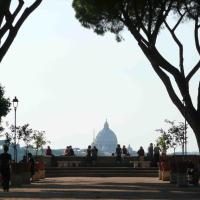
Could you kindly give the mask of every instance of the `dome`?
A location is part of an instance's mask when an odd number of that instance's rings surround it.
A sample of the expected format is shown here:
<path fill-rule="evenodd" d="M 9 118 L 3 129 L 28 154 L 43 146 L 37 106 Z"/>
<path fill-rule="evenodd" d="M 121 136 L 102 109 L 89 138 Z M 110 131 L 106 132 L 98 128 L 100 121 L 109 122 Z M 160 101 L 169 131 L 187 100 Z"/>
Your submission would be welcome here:
<path fill-rule="evenodd" d="M 116 135 L 115 134 L 109 127 L 107 120 L 104 125 L 104 127 L 97 135 L 94 142 L 95 146 L 101 151 L 107 153 L 114 153 L 117 145 L 118 144 Z"/>

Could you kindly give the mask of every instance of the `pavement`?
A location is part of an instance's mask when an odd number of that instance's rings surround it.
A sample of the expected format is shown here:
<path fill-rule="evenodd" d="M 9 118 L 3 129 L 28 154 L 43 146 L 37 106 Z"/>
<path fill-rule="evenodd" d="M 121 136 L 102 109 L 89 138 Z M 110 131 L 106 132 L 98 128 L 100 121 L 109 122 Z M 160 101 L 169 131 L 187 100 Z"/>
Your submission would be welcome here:
<path fill-rule="evenodd" d="M 183 200 L 186 199 L 195 200 L 200 199 L 200 186 L 177 187 L 176 185 L 172 185 L 167 181 L 162 181 L 157 178 L 153 177 L 61 177 L 57 178 L 48 178 L 26 185 L 16 188 L 10 188 L 10 192 L 0 192 L 0 200 L 12 199 L 23 200 L 27 200 L 31 199 L 38 200 L 42 200 L 46 199 L 53 200 L 73 199 L 76 200 L 80 199 L 89 200 L 96 199 L 113 200 L 120 199 L 118 200 L 127 199 L 140 200 L 175 199 L 179 199 Z"/>

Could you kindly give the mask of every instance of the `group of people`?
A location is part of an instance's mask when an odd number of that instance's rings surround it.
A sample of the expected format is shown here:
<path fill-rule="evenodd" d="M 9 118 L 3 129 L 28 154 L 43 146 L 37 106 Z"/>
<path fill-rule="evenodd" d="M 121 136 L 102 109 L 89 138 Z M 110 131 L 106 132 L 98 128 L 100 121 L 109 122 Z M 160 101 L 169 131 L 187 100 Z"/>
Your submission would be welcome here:
<path fill-rule="evenodd" d="M 4 192 L 9 192 L 9 189 L 11 177 L 11 163 L 12 161 L 11 154 L 8 153 L 9 149 L 10 148 L 6 145 L 4 145 L 3 148 L 3 153 L 0 154 L 0 170 L 2 181 L 2 185 Z M 23 163 L 22 162 L 26 163 L 25 162 L 30 165 L 30 180 L 32 180 L 32 176 L 34 175 L 35 171 L 35 163 L 33 157 L 31 153 L 28 153 L 26 157 L 25 155 L 21 161 L 19 162 Z"/>
<path fill-rule="evenodd" d="M 98 152 L 98 148 L 97 150 L 96 146 L 93 146 L 93 147 L 90 145 L 89 145 L 86 152 L 86 163 L 90 165 L 95 165 L 97 160 Z"/>
<path fill-rule="evenodd" d="M 117 162 L 121 162 L 122 157 L 125 156 L 130 156 L 130 155 L 125 145 L 123 145 L 122 149 L 119 143 L 116 148 L 115 155 L 116 153 L 116 160 Z"/>
<path fill-rule="evenodd" d="M 157 166 L 157 164 L 160 160 L 160 149 L 158 145 L 153 146 L 153 142 L 152 144 L 151 142 L 148 148 L 147 156 L 148 158 L 151 162 L 151 166 Z M 141 146 L 139 150 L 137 152 L 139 159 L 140 160 L 144 160 L 145 152 L 142 146 Z"/>
<path fill-rule="evenodd" d="M 68 145 L 64 151 L 64 156 L 74 156 L 74 154 L 75 156 L 74 151 L 71 145 L 69 147 Z"/>

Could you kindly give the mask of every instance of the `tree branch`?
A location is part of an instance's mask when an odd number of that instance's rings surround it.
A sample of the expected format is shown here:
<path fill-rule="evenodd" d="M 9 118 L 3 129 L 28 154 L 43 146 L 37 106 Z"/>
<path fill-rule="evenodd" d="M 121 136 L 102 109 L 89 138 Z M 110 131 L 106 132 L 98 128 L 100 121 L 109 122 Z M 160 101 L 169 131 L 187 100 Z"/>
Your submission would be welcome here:
<path fill-rule="evenodd" d="M 129 17 L 127 10 L 126 12 L 122 7 L 122 12 L 124 19 L 120 18 L 121 21 L 125 24 L 132 34 L 136 39 L 138 42 L 142 42 L 142 43 L 146 45 L 144 46 L 148 46 L 148 42 L 139 32 L 136 28 L 136 26 L 134 26 L 130 18 Z"/>
<path fill-rule="evenodd" d="M 194 68 L 190 71 L 186 77 L 187 81 L 189 82 L 193 75 L 199 70 L 200 66 L 200 61 L 198 61 L 198 62 Z"/>
<path fill-rule="evenodd" d="M 195 24 L 194 35 L 196 48 L 199 55 L 200 55 L 200 47 L 199 40 L 198 31 L 200 27 L 200 25 L 198 23 L 198 17 L 196 17 L 195 20 Z"/>
<path fill-rule="evenodd" d="M 8 50 L 10 46 L 15 38 L 21 26 L 30 14 L 39 6 L 42 1 L 43 0 L 35 0 L 30 7 L 27 7 L 22 14 L 16 23 L 14 27 L 10 27 L 9 29 L 9 33 L 4 43 L 0 49 L 0 62 L 1 62 L 4 56 Z"/>
<path fill-rule="evenodd" d="M 23 6 L 24 2 L 23 0 L 18 0 L 18 2 L 19 2 L 17 7 L 12 15 L 10 15 L 9 19 L 7 16 L 6 21 L 6 22 L 2 28 L 0 30 L 0 37 L 1 39 L 10 28 L 13 28 L 12 24 L 18 14 L 21 10 Z"/>
<path fill-rule="evenodd" d="M 197 103 L 197 111 L 200 117 L 200 81 L 199 83 L 198 90 Z"/>
<path fill-rule="evenodd" d="M 18 0 L 18 5 L 16 9 L 15 10 L 12 15 L 14 19 L 16 17 L 22 8 L 24 4 L 24 1 L 22 0 Z"/>
<path fill-rule="evenodd" d="M 148 0 L 149 8 L 149 14 L 148 27 L 148 31 L 149 35 L 151 35 L 152 25 L 152 18 L 153 17 L 152 13 L 153 15 L 152 11 L 153 13 L 151 1 L 149 0 Z"/>
<path fill-rule="evenodd" d="M 179 99 L 174 90 L 169 77 L 167 75 L 159 66 L 154 64 L 153 62 L 152 65 L 152 66 L 154 70 L 157 74 L 164 84 L 169 95 L 172 101 L 177 107 L 179 109 L 183 116 L 185 115 L 184 110 L 184 106 L 181 100 Z"/>
<path fill-rule="evenodd" d="M 154 42 L 155 45 L 156 42 L 156 38 L 157 40 L 158 33 L 163 22 L 167 17 L 171 9 L 172 5 L 172 1 L 170 1 L 168 8 L 165 10 L 166 0 L 165 2 L 160 4 L 163 6 L 161 6 L 161 10 L 157 18 L 157 21 L 156 21 L 154 30 L 152 34 Z M 165 14 L 163 14 L 164 12 L 165 11 Z"/>
<path fill-rule="evenodd" d="M 138 25 L 142 30 L 147 37 L 149 39 L 151 35 L 152 34 L 149 34 L 147 30 L 143 24 L 142 19 L 139 15 L 137 6 L 137 2 L 135 0 L 134 2 L 134 6 L 135 4 L 134 9 L 136 17 L 136 19 L 138 23 L 137 22 Z"/>
<path fill-rule="evenodd" d="M 180 18 L 179 20 L 176 25 L 175 25 L 173 29 L 172 30 L 166 21 L 165 19 L 164 21 L 165 25 L 169 31 L 172 37 L 178 46 L 179 48 L 179 62 L 180 70 L 183 76 L 185 76 L 184 71 L 183 60 L 184 62 L 183 53 L 183 46 L 180 41 L 177 37 L 174 31 L 175 31 L 176 28 L 181 21 Z M 180 17 L 183 18 L 183 17 L 184 16 Z"/>

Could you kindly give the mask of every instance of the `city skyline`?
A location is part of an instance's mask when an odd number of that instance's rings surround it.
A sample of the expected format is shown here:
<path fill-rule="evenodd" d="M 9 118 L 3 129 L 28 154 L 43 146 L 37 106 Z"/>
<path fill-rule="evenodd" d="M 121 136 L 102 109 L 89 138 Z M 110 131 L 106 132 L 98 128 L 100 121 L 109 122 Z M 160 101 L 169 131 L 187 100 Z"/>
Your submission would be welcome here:
<path fill-rule="evenodd" d="M 19 100 L 19 105 L 17 109 L 17 125 L 22 125 L 29 122 L 31 128 L 45 131 L 48 140 L 50 140 L 52 148 L 64 148 L 68 145 L 77 146 L 82 148 L 86 147 L 92 142 L 94 130 L 96 134 L 101 130 L 107 118 L 111 128 L 116 134 L 120 143 L 126 145 L 130 144 L 135 150 L 144 145 L 145 151 L 151 142 L 155 143 L 155 139 L 160 135 L 154 130 L 165 127 L 165 119 L 180 121 L 185 121 L 179 112 L 171 102 L 163 85 L 151 68 L 149 63 L 139 48 L 136 42 L 128 32 L 123 33 L 124 41 L 117 43 L 114 35 L 108 34 L 102 37 L 97 35 L 91 30 L 84 29 L 75 18 L 73 10 L 71 6 L 71 1 L 60 0 L 44 1 L 42 4 L 24 24 L 4 59 L 1 64 L 1 83 L 5 88 L 6 95 L 12 100 L 16 95 Z M 162 53 L 165 54 L 175 62 L 175 52 L 168 42 L 168 38 L 164 32 L 160 36 L 158 44 L 161 48 Z M 196 140 L 190 128 L 188 131 L 188 151 L 198 151 Z M 4 121 L 14 122 L 14 110 L 11 111 Z M 195 98 L 198 84 L 194 81 L 194 87 L 192 87 L 191 92 Z M 186 62 L 188 65 L 196 60 L 196 55 L 192 55 Z M 188 54 L 190 53 L 191 41 L 185 40 L 188 47 Z M 187 32 L 187 24 L 185 24 L 186 29 L 184 37 L 189 38 L 190 32 Z"/>

